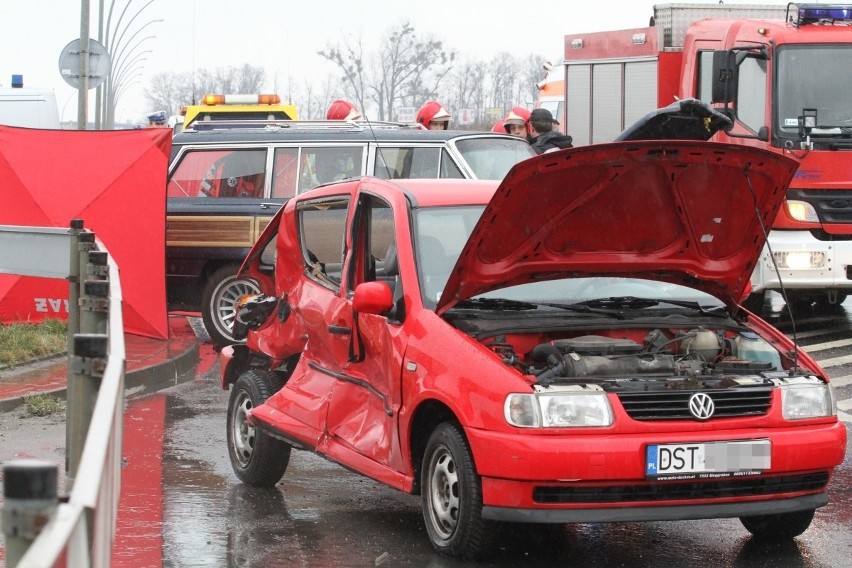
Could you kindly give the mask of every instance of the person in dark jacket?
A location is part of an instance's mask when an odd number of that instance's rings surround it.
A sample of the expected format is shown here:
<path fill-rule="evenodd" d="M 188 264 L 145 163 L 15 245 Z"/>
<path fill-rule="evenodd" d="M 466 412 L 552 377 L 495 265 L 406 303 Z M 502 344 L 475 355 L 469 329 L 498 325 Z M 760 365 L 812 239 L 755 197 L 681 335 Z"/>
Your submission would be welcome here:
<path fill-rule="evenodd" d="M 572 137 L 553 130 L 553 126 L 560 124 L 553 117 L 549 110 L 542 108 L 532 110 L 529 120 L 530 132 L 529 141 L 533 149 L 537 154 L 541 154 L 550 151 L 572 147 Z"/>

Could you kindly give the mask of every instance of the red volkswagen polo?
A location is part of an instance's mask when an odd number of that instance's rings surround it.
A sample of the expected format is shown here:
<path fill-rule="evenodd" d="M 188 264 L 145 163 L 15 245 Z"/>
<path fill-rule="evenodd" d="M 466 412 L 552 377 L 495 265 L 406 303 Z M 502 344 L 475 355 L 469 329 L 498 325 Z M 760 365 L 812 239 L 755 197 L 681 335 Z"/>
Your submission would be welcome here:
<path fill-rule="evenodd" d="M 460 180 L 382 180 L 367 178 L 323 187 L 292 199 L 275 217 L 243 265 L 242 274 L 255 280 L 263 294 L 243 300 L 234 332 L 248 341 L 221 350 L 222 387 L 230 390 L 226 435 L 234 471 L 244 483 L 272 487 L 284 476 L 293 448 L 311 451 L 404 492 L 421 495 L 425 523 L 432 545 L 443 554 L 463 558 L 478 556 L 487 546 L 492 521 L 552 523 L 738 518 L 755 537 L 793 538 L 807 529 L 817 508 L 827 504 L 826 488 L 845 451 L 846 429 L 838 421 L 833 389 L 823 370 L 783 334 L 741 307 L 751 273 L 797 163 L 758 149 L 713 143 L 645 141 L 588 146 L 539 156 L 517 164 L 501 183 Z"/>

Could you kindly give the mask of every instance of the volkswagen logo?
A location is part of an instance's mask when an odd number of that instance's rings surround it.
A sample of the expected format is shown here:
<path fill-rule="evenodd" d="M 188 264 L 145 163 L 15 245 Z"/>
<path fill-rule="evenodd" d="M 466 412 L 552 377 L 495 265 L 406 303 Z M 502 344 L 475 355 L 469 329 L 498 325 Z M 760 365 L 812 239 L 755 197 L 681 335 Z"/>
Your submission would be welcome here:
<path fill-rule="evenodd" d="M 692 395 L 689 399 L 689 409 L 693 416 L 700 420 L 704 420 L 708 419 L 713 415 L 715 408 L 714 402 L 710 396 L 704 393 L 700 392 Z"/>

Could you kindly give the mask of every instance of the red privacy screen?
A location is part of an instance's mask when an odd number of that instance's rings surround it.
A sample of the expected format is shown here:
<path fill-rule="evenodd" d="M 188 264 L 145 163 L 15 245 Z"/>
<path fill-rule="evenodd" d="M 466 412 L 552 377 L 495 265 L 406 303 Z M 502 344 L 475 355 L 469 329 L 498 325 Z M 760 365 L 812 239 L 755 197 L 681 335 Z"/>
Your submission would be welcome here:
<path fill-rule="evenodd" d="M 41 130 L 0 126 L 0 225 L 69 228 L 71 219 L 81 219 L 105 246 L 119 267 L 122 291 L 125 332 L 155 338 L 168 338 L 165 285 L 166 177 L 172 130 L 167 128 L 114 131 Z M 48 318 L 67 318 L 68 281 L 0 274 L 0 322 L 37 321 Z"/>

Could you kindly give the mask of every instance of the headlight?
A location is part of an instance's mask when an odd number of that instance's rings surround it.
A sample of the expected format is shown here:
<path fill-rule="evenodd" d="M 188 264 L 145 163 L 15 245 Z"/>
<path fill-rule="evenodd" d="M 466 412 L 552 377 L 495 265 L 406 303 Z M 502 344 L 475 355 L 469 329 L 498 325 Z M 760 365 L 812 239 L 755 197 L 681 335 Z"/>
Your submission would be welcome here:
<path fill-rule="evenodd" d="M 553 428 L 580 427 L 602 427 L 611 425 L 613 421 L 612 411 L 606 394 L 602 392 L 585 392 L 557 393 L 509 394 L 504 405 L 504 415 L 510 425 L 520 427 Z"/>
<path fill-rule="evenodd" d="M 783 415 L 785 419 L 794 420 L 836 415 L 837 410 L 833 387 L 829 384 L 798 384 L 784 386 L 781 391 Z"/>
<path fill-rule="evenodd" d="M 826 253 L 819 251 L 782 251 L 778 252 L 774 252 L 774 258 L 779 269 L 783 270 L 787 269 L 794 270 L 821 269 L 825 267 L 826 263 Z"/>
<path fill-rule="evenodd" d="M 786 205 L 789 215 L 795 220 L 803 222 L 819 222 L 819 219 L 813 206 L 806 202 L 802 201 L 795 201 L 791 200 L 786 202 Z"/>

